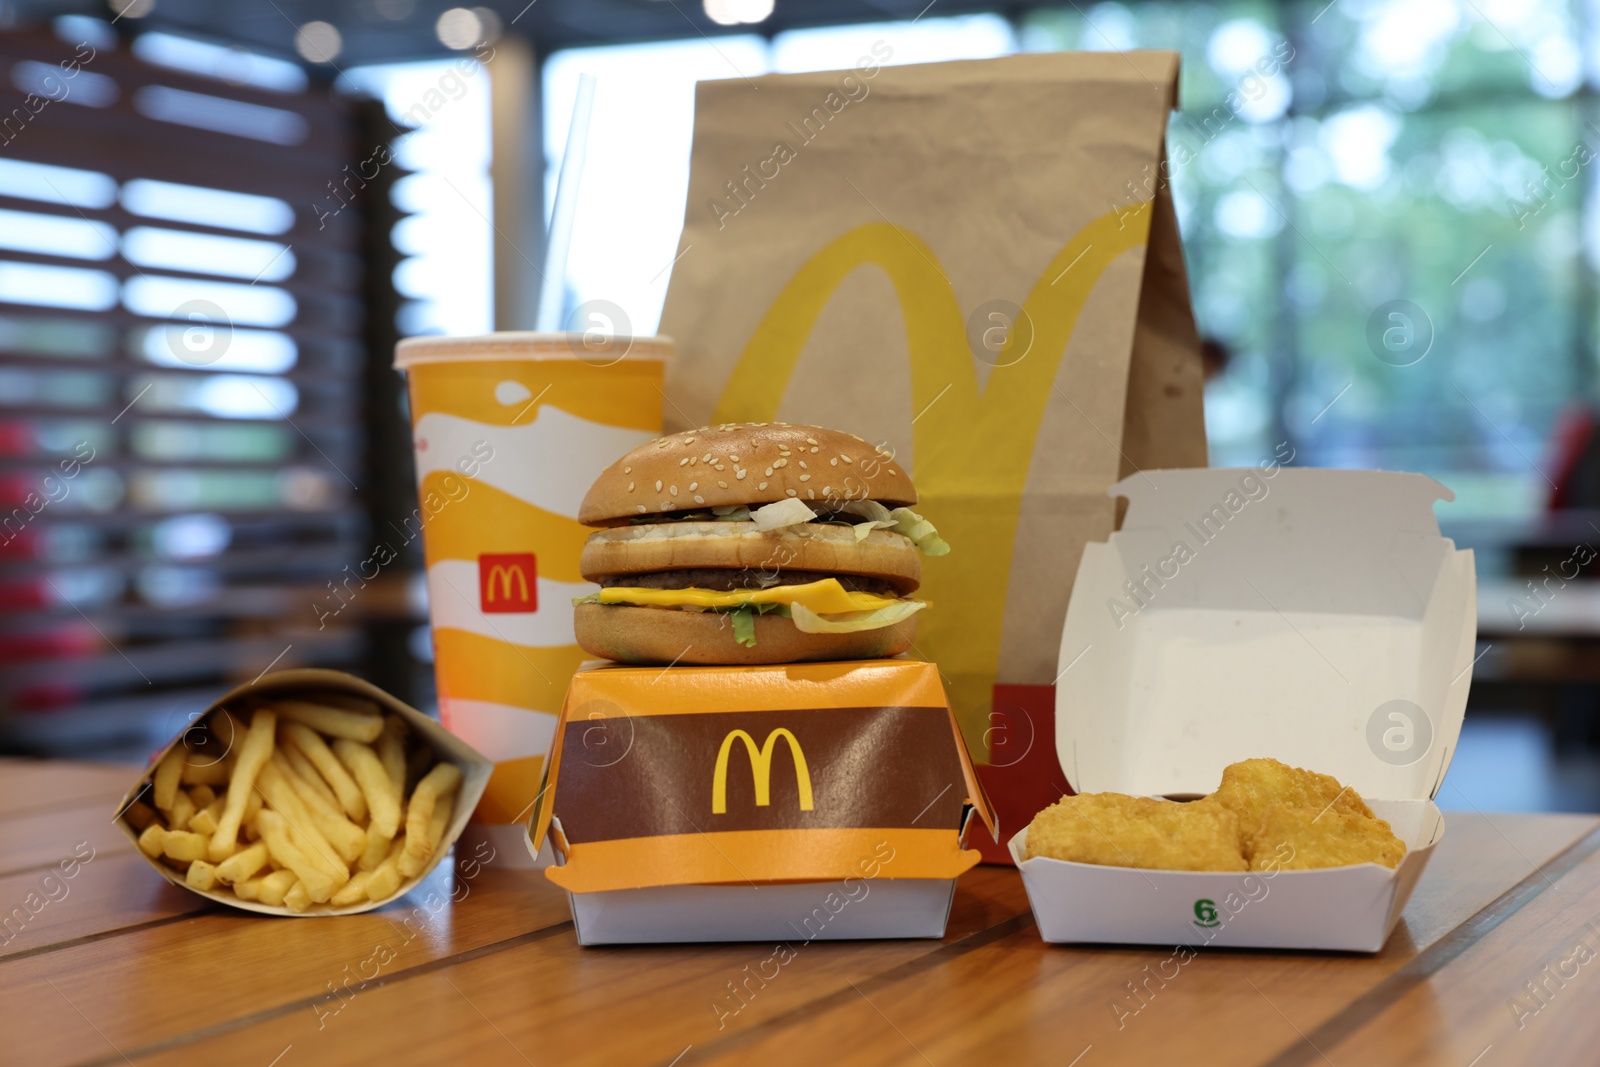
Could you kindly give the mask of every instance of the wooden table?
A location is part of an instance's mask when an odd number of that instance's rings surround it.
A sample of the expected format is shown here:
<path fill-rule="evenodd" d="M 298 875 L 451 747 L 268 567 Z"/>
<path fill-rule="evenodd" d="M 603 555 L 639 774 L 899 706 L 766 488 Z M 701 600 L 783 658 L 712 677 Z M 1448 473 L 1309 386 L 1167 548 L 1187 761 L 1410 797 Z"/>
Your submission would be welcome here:
<path fill-rule="evenodd" d="M 534 871 L 442 870 L 410 896 L 373 914 L 326 920 L 269 919 L 216 906 L 160 880 L 108 820 L 131 772 L 119 768 L 0 760 L 0 908 L 14 915 L 0 947 L 0 1064 L 215 1064 L 288 1067 L 316 1064 L 1007 1064 L 1417 1064 L 1470 1065 L 1595 1063 L 1600 1052 L 1600 818 L 1569 815 L 1451 815 L 1449 830 L 1385 951 L 1375 956 L 1206 949 L 1140 1003 L 1129 991 L 1170 949 L 1057 947 L 1040 942 L 1015 871 L 982 867 L 962 878 L 945 940 L 805 944 L 771 981 L 749 980 L 742 1002 L 729 992 L 773 952 L 768 945 L 580 949 L 563 896 Z M 67 881 L 59 863 L 91 853 Z M 427 891 L 459 899 L 428 911 Z"/>

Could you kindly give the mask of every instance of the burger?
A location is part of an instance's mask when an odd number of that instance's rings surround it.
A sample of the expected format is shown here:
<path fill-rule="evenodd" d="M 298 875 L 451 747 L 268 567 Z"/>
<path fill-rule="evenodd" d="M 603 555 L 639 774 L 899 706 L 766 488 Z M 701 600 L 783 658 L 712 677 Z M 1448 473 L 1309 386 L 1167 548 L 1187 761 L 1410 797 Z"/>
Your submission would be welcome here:
<path fill-rule="evenodd" d="M 910 649 L 924 602 L 911 597 L 921 582 L 921 557 L 948 553 L 932 524 L 912 510 L 918 498 L 910 479 L 889 451 L 848 433 L 812 426 L 781 423 L 733 423 L 661 437 L 627 454 L 600 474 L 580 506 L 579 521 L 603 528 L 589 537 L 580 557 L 581 575 L 601 586 L 600 592 L 575 600 L 576 641 L 592 655 L 630 663 L 764 664 L 893 656 Z"/>

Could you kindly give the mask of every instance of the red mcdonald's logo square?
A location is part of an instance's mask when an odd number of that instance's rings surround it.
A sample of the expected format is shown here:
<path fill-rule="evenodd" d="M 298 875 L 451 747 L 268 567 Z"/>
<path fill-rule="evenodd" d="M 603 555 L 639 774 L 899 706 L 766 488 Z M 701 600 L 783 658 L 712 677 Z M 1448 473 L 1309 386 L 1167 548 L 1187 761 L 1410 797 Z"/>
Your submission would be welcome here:
<path fill-rule="evenodd" d="M 480 610 L 484 613 L 524 613 L 537 611 L 537 580 L 536 557 L 531 553 L 511 553 L 507 554 L 483 554 L 478 557 L 479 573 Z"/>

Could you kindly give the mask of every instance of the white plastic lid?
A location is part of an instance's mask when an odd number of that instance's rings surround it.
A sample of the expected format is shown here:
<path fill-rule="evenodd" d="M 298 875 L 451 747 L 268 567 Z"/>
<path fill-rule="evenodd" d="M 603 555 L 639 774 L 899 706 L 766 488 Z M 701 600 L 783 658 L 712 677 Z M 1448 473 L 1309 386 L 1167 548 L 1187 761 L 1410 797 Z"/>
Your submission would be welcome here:
<path fill-rule="evenodd" d="M 675 342 L 667 336 L 607 336 L 595 333 L 567 332 L 501 332 L 467 337 L 422 336 L 403 339 L 396 346 L 394 366 L 400 370 L 422 363 L 518 359 L 577 359 L 603 367 L 624 359 L 666 359 L 676 352 Z"/>
<path fill-rule="evenodd" d="M 1116 791 L 1139 795 L 1195 795 L 1214 791 L 1226 764 L 1263 755 L 1336 777 L 1369 798 L 1429 798 L 1437 791 L 1458 738 L 1471 676 L 1476 629 L 1476 589 L 1472 554 L 1440 535 L 1431 505 L 1454 495 L 1426 476 L 1392 472 L 1273 468 L 1207 469 L 1146 471 L 1123 480 L 1109 491 L 1130 501 L 1123 527 L 1106 542 L 1085 546 L 1064 626 L 1056 694 L 1057 755 L 1069 782 L 1080 792 Z"/>

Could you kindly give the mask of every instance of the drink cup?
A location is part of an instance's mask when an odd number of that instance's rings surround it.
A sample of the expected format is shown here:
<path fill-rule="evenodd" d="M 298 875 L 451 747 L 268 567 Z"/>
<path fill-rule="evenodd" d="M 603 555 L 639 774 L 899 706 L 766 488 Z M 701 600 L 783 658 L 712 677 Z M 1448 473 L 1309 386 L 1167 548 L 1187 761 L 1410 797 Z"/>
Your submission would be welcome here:
<path fill-rule="evenodd" d="M 525 857 L 525 830 L 570 676 L 584 657 L 574 638 L 572 599 L 595 590 L 579 574 L 579 555 L 589 531 L 576 521 L 580 502 L 597 475 L 621 455 L 661 434 L 664 365 L 674 346 L 666 337 L 608 337 L 574 333 L 503 333 L 467 338 L 410 338 L 397 345 L 395 365 L 407 374 L 419 493 L 419 508 L 404 524 L 407 540 L 422 535 L 440 712 L 444 725 L 496 764 L 469 831 L 493 841 L 502 863 Z"/>

